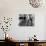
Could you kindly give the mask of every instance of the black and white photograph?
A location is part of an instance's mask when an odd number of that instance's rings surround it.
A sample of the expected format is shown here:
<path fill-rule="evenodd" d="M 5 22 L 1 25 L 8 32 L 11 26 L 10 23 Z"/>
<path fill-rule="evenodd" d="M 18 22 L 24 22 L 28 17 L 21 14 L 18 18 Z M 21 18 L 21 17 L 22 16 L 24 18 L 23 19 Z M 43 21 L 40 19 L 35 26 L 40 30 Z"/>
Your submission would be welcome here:
<path fill-rule="evenodd" d="M 19 26 L 34 26 L 34 15 L 30 14 L 19 14 Z"/>

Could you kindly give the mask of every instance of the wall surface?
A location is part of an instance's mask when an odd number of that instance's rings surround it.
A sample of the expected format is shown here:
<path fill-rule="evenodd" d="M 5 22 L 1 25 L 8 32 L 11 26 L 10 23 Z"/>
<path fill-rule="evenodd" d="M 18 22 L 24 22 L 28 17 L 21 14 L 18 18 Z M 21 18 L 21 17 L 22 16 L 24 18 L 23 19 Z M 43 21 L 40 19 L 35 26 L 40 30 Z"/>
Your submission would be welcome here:
<path fill-rule="evenodd" d="M 46 32 L 45 34 L 45 27 L 44 29 L 45 25 L 45 19 L 46 11 L 46 7 L 43 3 L 43 6 L 38 8 L 34 8 L 30 5 L 28 0 L 0 0 L 0 21 L 4 16 L 8 17 L 12 17 L 13 18 L 12 23 L 12 25 L 9 32 L 8 30 L 8 34 L 9 33 L 15 38 L 18 40 L 25 40 L 29 39 L 29 36 L 31 38 L 35 33 L 37 35 L 37 39 L 42 40 L 46 40 L 45 36 Z M 19 18 L 19 14 L 33 14 L 35 17 L 35 24 L 34 22 L 35 26 L 33 27 L 22 27 L 18 26 L 19 21 L 18 16 Z M 0 39 L 4 39 L 3 35 L 5 34 L 3 32 L 0 28 Z"/>

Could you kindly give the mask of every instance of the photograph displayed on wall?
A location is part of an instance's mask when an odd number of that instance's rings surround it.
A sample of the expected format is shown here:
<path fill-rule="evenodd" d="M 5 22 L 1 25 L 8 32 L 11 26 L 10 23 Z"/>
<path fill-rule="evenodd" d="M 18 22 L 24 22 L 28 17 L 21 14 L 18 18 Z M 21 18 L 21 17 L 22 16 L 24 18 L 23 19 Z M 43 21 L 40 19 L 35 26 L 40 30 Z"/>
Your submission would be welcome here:
<path fill-rule="evenodd" d="M 19 26 L 34 26 L 34 17 L 35 19 L 34 15 L 30 14 L 19 14 Z"/>

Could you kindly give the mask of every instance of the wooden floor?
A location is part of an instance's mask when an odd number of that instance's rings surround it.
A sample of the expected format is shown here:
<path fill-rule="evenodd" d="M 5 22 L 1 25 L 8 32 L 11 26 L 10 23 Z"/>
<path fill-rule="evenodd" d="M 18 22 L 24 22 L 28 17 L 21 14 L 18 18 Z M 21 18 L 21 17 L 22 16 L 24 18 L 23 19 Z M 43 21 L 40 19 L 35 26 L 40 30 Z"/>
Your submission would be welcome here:
<path fill-rule="evenodd" d="M 21 45 L 24 44 L 23 46 L 46 46 L 46 40 L 42 41 L 29 41 L 31 42 L 27 41 L 20 41 L 12 42 L 8 40 L 9 41 L 4 40 L 0 40 L 0 46 L 20 46 L 21 43 Z"/>
<path fill-rule="evenodd" d="M 0 42 L 0 46 L 16 46 L 14 45 L 7 44 L 4 42 Z"/>
<path fill-rule="evenodd" d="M 0 40 L 0 46 L 15 46 L 17 45 L 9 44 L 4 40 Z"/>

